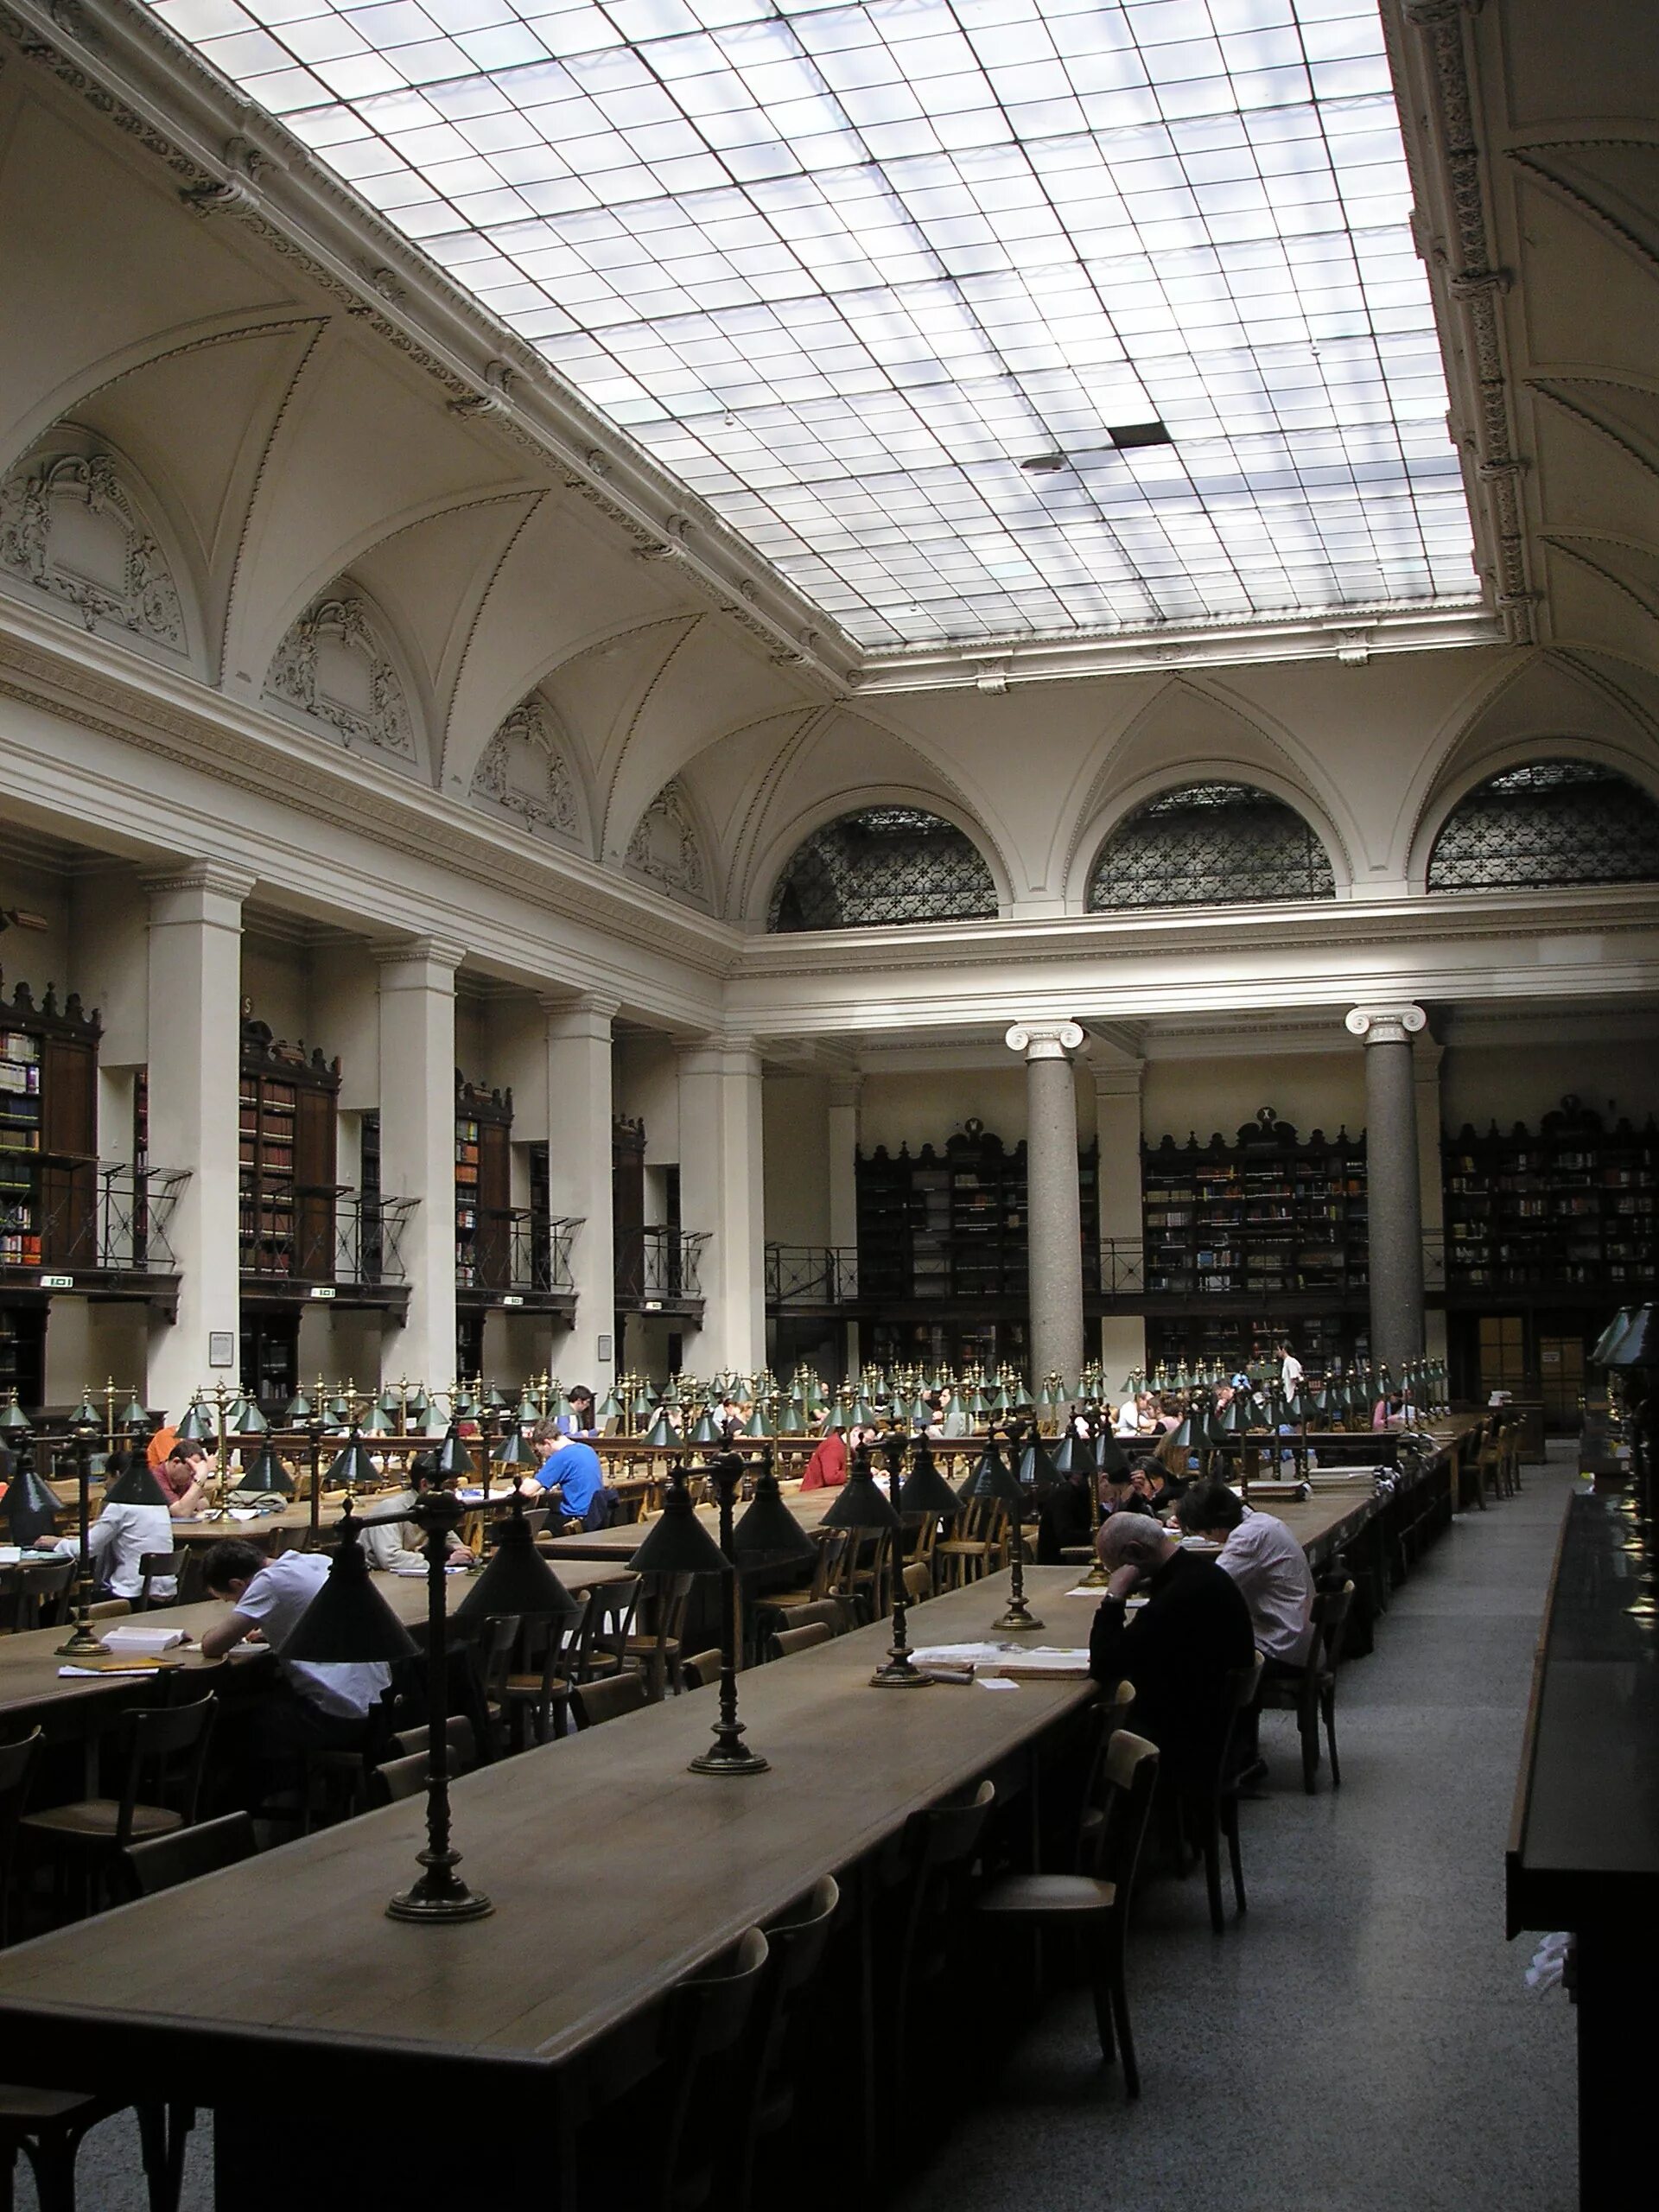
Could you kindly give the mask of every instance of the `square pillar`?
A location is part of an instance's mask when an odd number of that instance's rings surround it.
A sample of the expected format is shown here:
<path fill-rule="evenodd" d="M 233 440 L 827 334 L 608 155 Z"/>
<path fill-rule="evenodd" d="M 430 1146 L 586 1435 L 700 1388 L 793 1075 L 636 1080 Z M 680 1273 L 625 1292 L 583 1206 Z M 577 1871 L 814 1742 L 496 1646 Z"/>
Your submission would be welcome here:
<path fill-rule="evenodd" d="M 617 1372 L 612 1173 L 613 1024 L 617 1001 L 586 994 L 574 1001 L 543 1001 L 546 1015 L 547 1122 L 550 1202 L 552 1214 L 582 1220 L 571 1251 L 577 1304 L 575 1324 L 556 1347 L 555 1369 L 564 1382 L 587 1382 L 601 1401 Z M 610 1347 L 609 1357 L 601 1362 L 598 1344 L 601 1336 Z"/>
<path fill-rule="evenodd" d="M 1425 1030 L 1414 1037 L 1413 1067 L 1416 1096 L 1416 1127 L 1420 1174 L 1420 1194 L 1425 1249 L 1426 1287 L 1443 1289 L 1446 1279 L 1444 1194 L 1441 1134 L 1440 1073 L 1445 1048 Z M 1426 1306 L 1424 1313 L 1425 1356 L 1443 1361 L 1447 1357 L 1446 1316 L 1444 1306 Z"/>
<path fill-rule="evenodd" d="M 1112 1054 L 1097 1043 L 1091 1058 L 1098 1151 L 1097 1182 L 1103 1295 L 1145 1298 L 1142 1166 L 1144 1061 Z M 1108 1391 L 1115 1400 L 1122 1395 L 1128 1376 L 1146 1367 L 1146 1330 L 1142 1313 L 1108 1313 L 1101 1321 L 1100 1351 Z"/>
<path fill-rule="evenodd" d="M 219 1379 L 234 1388 L 239 1363 L 239 1068 L 243 903 L 255 879 L 228 866 L 206 861 L 149 879 L 148 988 L 149 1157 L 160 1168 L 189 1170 L 166 1229 L 181 1276 L 176 1321 L 152 1320 L 147 1382 L 148 1403 L 175 1419 L 186 1409 L 195 1389 Z M 229 1338 L 230 1359 L 215 1370 L 209 1364 L 211 1334 Z"/>
<path fill-rule="evenodd" d="M 713 1037 L 681 1049 L 678 1058 L 682 1224 L 687 1230 L 713 1231 L 702 1259 L 704 1319 L 687 1362 L 705 1375 L 728 1370 L 747 1376 L 765 1366 L 764 1210 L 761 1058 L 751 1039 Z"/>
<path fill-rule="evenodd" d="M 856 1157 L 861 1141 L 862 1075 L 830 1078 L 826 1113 L 829 1174 L 830 1243 L 844 1255 L 839 1279 L 849 1290 L 855 1285 L 858 1234 L 856 1173 Z M 843 1339 L 843 1376 L 855 1381 L 861 1370 L 860 1331 L 856 1320 L 841 1325 Z"/>
<path fill-rule="evenodd" d="M 428 938 L 374 947 L 378 969 L 378 1046 L 382 1188 L 385 1195 L 415 1198 L 401 1244 L 410 1290 L 405 1328 L 385 1338 L 385 1380 L 404 1375 L 432 1392 L 448 1389 L 456 1376 L 456 1298 L 454 1222 L 454 978 L 461 949 Z"/>

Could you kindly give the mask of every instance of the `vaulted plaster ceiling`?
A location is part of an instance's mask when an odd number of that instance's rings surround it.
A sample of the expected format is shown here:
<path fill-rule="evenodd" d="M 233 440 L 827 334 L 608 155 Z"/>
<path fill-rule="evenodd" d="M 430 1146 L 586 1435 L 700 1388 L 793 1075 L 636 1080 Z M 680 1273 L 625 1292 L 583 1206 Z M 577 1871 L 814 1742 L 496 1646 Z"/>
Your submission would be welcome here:
<path fill-rule="evenodd" d="M 1474 603 L 1469 524 L 1426 277 L 1408 228 L 1412 197 L 1376 0 L 613 0 L 600 6 L 541 0 L 153 0 L 154 10 L 523 337 L 868 651 Z"/>

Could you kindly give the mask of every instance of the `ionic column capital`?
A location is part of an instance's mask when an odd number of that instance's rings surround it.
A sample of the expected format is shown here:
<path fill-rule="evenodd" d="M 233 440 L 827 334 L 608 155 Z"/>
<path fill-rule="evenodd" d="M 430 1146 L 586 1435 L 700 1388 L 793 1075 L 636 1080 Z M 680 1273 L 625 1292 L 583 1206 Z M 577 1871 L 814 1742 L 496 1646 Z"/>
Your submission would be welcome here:
<path fill-rule="evenodd" d="M 448 970 L 453 976 L 465 957 L 465 947 L 429 935 L 404 939 L 376 941 L 370 944 L 370 952 L 382 971 L 420 966 Z"/>
<path fill-rule="evenodd" d="M 1075 1020 L 1066 1018 L 1057 1020 L 1033 1020 L 1014 1024 L 1006 1032 L 1005 1043 L 1008 1049 L 1022 1054 L 1028 1064 L 1036 1060 L 1066 1059 L 1084 1044 L 1086 1032 Z"/>
<path fill-rule="evenodd" d="M 1386 1043 L 1408 1044 L 1413 1036 L 1427 1028 L 1427 1017 L 1422 1007 L 1412 1002 L 1355 1007 L 1344 1017 L 1344 1027 L 1368 1046 Z"/>

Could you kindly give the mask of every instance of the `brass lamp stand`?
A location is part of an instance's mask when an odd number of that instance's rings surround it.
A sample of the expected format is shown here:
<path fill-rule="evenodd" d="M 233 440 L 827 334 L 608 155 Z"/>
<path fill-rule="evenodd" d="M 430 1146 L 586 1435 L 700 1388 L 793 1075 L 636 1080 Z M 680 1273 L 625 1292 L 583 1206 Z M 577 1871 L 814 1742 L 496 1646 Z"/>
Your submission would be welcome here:
<path fill-rule="evenodd" d="M 103 1647 L 89 1625 L 89 1611 L 93 1588 L 90 1550 L 90 1455 L 92 1440 L 100 1428 L 99 1415 L 85 1398 L 71 1421 L 71 1433 L 76 1464 L 79 1514 L 79 1561 L 75 1589 L 75 1618 L 71 1636 L 57 1649 L 58 1656 L 73 1659 L 105 1656 Z"/>
<path fill-rule="evenodd" d="M 690 1771 L 708 1775 L 741 1777 L 767 1772 L 770 1763 L 743 1744 L 744 1726 L 738 1718 L 736 1646 L 736 1573 L 725 1545 L 732 1541 L 731 1508 L 743 1466 L 737 1454 L 723 1454 L 709 1468 L 721 1503 L 723 1543 L 718 1546 L 697 1520 L 683 1462 L 674 1463 L 658 1518 L 628 1562 L 632 1572 L 662 1574 L 719 1575 L 722 1577 L 721 1661 L 718 1716 L 709 1746 L 688 1763 Z"/>

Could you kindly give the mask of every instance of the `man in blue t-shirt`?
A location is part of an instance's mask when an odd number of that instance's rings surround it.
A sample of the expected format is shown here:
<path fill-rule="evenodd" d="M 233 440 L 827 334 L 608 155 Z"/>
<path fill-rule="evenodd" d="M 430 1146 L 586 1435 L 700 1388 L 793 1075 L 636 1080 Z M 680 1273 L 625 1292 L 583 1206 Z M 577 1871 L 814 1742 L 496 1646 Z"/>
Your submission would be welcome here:
<path fill-rule="evenodd" d="M 519 1484 L 526 1496 L 556 1503 L 565 1526 L 585 1525 L 604 1486 L 603 1469 L 599 1456 L 590 1445 L 556 1431 L 547 1437 L 547 1457 L 534 1474 Z"/>

